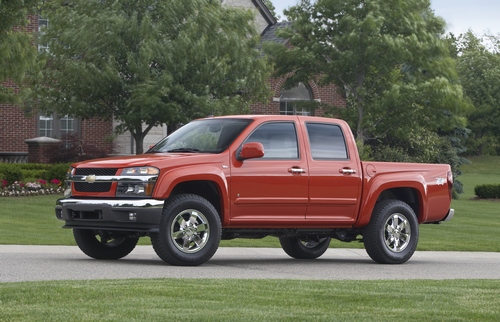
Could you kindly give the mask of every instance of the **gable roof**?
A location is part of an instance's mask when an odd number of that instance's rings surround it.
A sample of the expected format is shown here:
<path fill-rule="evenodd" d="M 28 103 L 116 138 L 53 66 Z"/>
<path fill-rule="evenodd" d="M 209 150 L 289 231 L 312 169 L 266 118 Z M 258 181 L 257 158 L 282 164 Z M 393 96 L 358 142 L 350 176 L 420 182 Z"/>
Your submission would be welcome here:
<path fill-rule="evenodd" d="M 260 13 L 267 22 L 271 25 L 273 25 L 277 23 L 277 20 L 272 14 L 262 0 L 252 0 L 253 3 L 259 11 Z"/>
<path fill-rule="evenodd" d="M 288 42 L 288 39 L 279 38 L 276 34 L 276 31 L 279 29 L 289 27 L 292 25 L 292 22 L 284 21 L 283 22 L 279 22 L 269 26 L 263 32 L 261 38 L 261 42 L 267 42 L 269 41 L 284 44 Z"/>

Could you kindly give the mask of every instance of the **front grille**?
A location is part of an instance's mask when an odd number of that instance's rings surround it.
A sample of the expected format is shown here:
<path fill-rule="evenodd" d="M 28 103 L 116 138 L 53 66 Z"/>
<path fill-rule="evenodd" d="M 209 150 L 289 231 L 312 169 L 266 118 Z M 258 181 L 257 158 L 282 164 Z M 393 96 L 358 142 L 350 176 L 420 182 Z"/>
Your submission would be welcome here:
<path fill-rule="evenodd" d="M 118 169 L 116 168 L 76 168 L 75 171 L 75 175 L 87 175 L 106 176 L 110 176 L 115 175 Z"/>
<path fill-rule="evenodd" d="M 74 187 L 75 191 L 88 193 L 99 192 L 108 192 L 111 188 L 111 183 L 103 182 L 90 183 L 82 182 L 75 182 Z M 115 175 L 118 169 L 116 168 L 75 168 L 75 175 L 86 175 L 107 176 L 111 176 Z"/>
<path fill-rule="evenodd" d="M 108 192 L 111 188 L 111 183 L 105 182 L 92 183 L 80 182 L 74 182 L 74 187 L 76 191 L 81 192 Z"/>

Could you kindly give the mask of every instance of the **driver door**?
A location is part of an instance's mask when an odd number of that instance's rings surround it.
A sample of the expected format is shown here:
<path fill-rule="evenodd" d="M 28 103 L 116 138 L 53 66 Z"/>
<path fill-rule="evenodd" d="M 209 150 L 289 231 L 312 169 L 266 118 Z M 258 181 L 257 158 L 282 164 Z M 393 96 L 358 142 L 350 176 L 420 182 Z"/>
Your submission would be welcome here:
<path fill-rule="evenodd" d="M 270 122 L 262 124 L 246 139 L 244 143 L 253 142 L 260 142 L 264 147 L 264 154 L 262 158 L 246 160 L 232 167 L 230 191 L 231 197 L 231 226 L 262 226 L 287 227 L 283 222 L 290 223 L 304 221 L 308 200 L 308 184 L 307 161 L 300 153 L 296 123 L 291 122 Z"/>

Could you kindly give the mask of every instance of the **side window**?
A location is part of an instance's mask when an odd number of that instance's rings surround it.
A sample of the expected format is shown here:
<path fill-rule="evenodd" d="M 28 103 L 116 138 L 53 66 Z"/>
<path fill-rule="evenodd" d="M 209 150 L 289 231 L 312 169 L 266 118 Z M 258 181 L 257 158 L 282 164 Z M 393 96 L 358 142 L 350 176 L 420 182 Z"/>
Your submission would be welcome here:
<path fill-rule="evenodd" d="M 321 159 L 347 159 L 348 157 L 345 141 L 341 128 L 336 125 L 330 124 L 306 123 L 309 140 L 311 150 L 312 158 L 316 160 Z"/>
<path fill-rule="evenodd" d="M 294 123 L 288 122 L 277 122 L 273 123 L 266 123 L 257 128 L 247 139 L 244 143 L 253 142 L 259 142 L 263 144 L 264 148 L 264 155 L 263 159 L 296 159 L 299 157 L 296 131 Z"/>

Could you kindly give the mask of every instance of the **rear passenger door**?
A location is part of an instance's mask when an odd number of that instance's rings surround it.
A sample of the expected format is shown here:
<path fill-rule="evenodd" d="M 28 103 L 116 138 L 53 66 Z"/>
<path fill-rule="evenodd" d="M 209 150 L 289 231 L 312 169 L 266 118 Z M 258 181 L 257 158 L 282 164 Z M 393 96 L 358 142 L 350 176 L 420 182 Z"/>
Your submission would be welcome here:
<path fill-rule="evenodd" d="M 308 221 L 328 222 L 349 225 L 355 222 L 358 210 L 362 183 L 361 169 L 358 168 L 360 163 L 356 151 L 349 151 L 341 125 L 330 123 L 304 122 L 310 149 L 308 154 L 309 172 L 309 205 L 306 215 Z"/>

